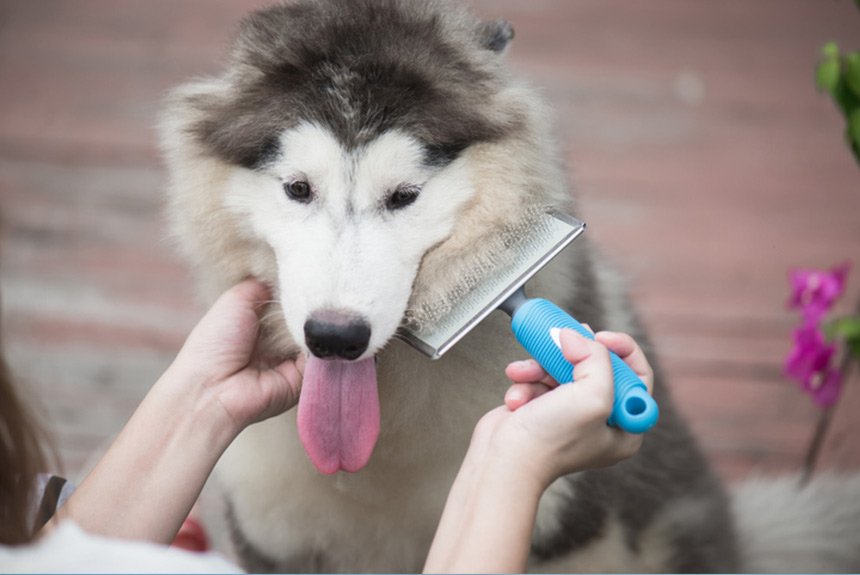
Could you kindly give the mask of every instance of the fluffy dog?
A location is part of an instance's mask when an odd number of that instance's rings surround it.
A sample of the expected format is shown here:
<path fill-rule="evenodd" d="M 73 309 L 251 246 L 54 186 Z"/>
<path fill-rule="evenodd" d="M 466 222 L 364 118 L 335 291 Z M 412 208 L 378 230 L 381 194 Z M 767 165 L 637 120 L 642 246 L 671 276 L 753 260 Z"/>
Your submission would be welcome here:
<path fill-rule="evenodd" d="M 479 416 L 500 403 L 505 388 L 504 365 L 523 354 L 500 313 L 485 321 L 443 358 L 433 363 L 395 338 L 402 323 L 451 292 L 499 232 L 536 207 L 576 212 L 552 132 L 549 107 L 534 90 L 510 74 L 504 56 L 514 30 L 504 21 L 482 22 L 455 4 L 439 0 L 301 0 L 260 10 L 243 21 L 223 74 L 182 85 L 169 96 L 162 124 L 163 146 L 170 172 L 169 213 L 178 242 L 198 275 L 201 294 L 210 299 L 242 278 L 254 276 L 273 286 L 275 297 L 264 319 L 264 362 L 304 353 L 310 356 L 298 410 L 245 430 L 217 467 L 237 555 L 250 571 L 413 572 L 421 569 L 447 493 Z M 760 567 L 753 547 L 740 540 L 731 502 L 677 413 L 658 373 L 654 391 L 662 416 L 637 455 L 609 469 L 578 473 L 556 481 L 542 498 L 533 542 L 533 566 L 538 571 L 729 572 Z M 579 240 L 529 283 L 529 294 L 552 300 L 592 327 L 631 332 L 648 352 L 647 341 L 613 274 L 585 240 Z M 774 569 L 789 570 L 798 565 L 777 563 Z"/>

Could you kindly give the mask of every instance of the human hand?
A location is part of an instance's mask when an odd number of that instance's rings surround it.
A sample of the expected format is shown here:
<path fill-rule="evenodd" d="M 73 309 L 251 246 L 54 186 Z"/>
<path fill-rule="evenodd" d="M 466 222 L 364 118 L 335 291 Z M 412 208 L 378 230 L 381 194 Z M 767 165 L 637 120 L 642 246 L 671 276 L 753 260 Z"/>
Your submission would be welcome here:
<path fill-rule="evenodd" d="M 174 362 L 151 389 L 111 447 L 59 512 L 54 521 L 70 518 L 88 531 L 113 537 L 168 543 L 174 538 L 219 458 L 239 433 L 250 424 L 284 412 L 296 404 L 301 386 L 304 359 L 286 361 L 271 369 L 260 369 L 251 362 L 258 339 L 259 321 L 257 310 L 269 297 L 268 289 L 257 281 L 247 280 L 226 291 L 202 318 L 187 339 Z"/>
<path fill-rule="evenodd" d="M 593 342 L 571 330 L 562 330 L 560 342 L 564 356 L 573 365 L 574 383 L 560 386 L 533 360 L 511 363 L 506 370 L 506 375 L 514 382 L 505 395 L 505 405 L 486 414 L 477 427 L 473 439 L 493 457 L 506 458 L 530 467 L 533 474 L 544 487 L 560 476 L 579 470 L 609 466 L 636 453 L 641 445 L 644 436 L 631 434 L 606 424 L 612 411 L 614 398 L 614 380 L 608 349 L 614 351 L 640 376 L 650 393 L 653 388 L 653 372 L 641 349 L 629 335 L 600 331 Z"/>
<path fill-rule="evenodd" d="M 221 296 L 192 331 L 174 362 L 162 378 L 172 378 L 176 385 L 200 385 L 209 399 L 228 416 L 236 434 L 252 423 L 277 415 L 295 406 L 298 400 L 306 358 L 302 356 L 295 360 L 288 360 L 272 368 L 262 369 L 252 364 L 260 323 L 257 311 L 269 298 L 269 288 L 255 280 L 246 280 L 236 285 Z"/>
<path fill-rule="evenodd" d="M 608 425 L 614 398 L 614 379 L 608 348 L 624 360 L 642 379 L 650 393 L 653 387 L 653 373 L 642 351 L 628 335 L 602 332 L 592 341 L 571 330 L 561 330 L 560 341 L 563 354 L 572 365 L 575 382 L 560 386 L 533 360 L 512 363 L 505 372 L 513 382 L 505 397 L 505 404 L 487 413 L 476 426 L 468 451 L 450 493 L 425 566 L 425 572 L 521 572 L 525 569 L 540 497 L 549 484 L 560 476 L 580 470 L 608 466 L 634 454 L 642 444 L 642 435 L 634 435 Z"/>

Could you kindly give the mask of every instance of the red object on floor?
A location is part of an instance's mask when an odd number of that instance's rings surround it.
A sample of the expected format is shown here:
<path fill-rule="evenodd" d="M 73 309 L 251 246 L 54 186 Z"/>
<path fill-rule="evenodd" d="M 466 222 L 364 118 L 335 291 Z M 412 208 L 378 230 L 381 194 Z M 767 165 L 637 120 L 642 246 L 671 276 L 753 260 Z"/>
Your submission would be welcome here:
<path fill-rule="evenodd" d="M 196 552 L 204 552 L 209 550 L 208 538 L 204 529 L 197 521 L 189 517 L 185 520 L 176 536 L 170 546 Z"/>

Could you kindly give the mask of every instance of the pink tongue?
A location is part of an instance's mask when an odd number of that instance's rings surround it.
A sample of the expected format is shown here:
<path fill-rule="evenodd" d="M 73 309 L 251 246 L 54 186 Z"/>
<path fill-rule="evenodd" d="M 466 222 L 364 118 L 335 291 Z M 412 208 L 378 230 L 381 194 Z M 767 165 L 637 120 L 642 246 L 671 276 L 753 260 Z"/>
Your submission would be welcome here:
<path fill-rule="evenodd" d="M 330 475 L 340 470 L 355 472 L 361 470 L 369 460 L 379 433 L 379 409 L 375 361 L 373 357 L 357 362 L 328 361 L 309 356 L 305 369 L 297 416 L 299 437 L 314 466 L 322 473 Z"/>

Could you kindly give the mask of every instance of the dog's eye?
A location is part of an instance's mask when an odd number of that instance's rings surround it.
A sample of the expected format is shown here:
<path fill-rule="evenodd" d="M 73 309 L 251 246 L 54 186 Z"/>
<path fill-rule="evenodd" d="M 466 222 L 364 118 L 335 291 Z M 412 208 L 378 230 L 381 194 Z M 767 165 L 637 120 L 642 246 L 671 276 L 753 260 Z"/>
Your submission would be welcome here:
<path fill-rule="evenodd" d="M 386 200 L 386 208 L 390 210 L 395 210 L 406 207 L 414 202 L 418 197 L 420 192 L 419 188 L 412 186 L 396 189 Z"/>
<path fill-rule="evenodd" d="M 293 200 L 304 203 L 308 203 L 312 198 L 310 186 L 306 181 L 295 181 L 284 184 L 284 189 L 287 196 Z"/>

